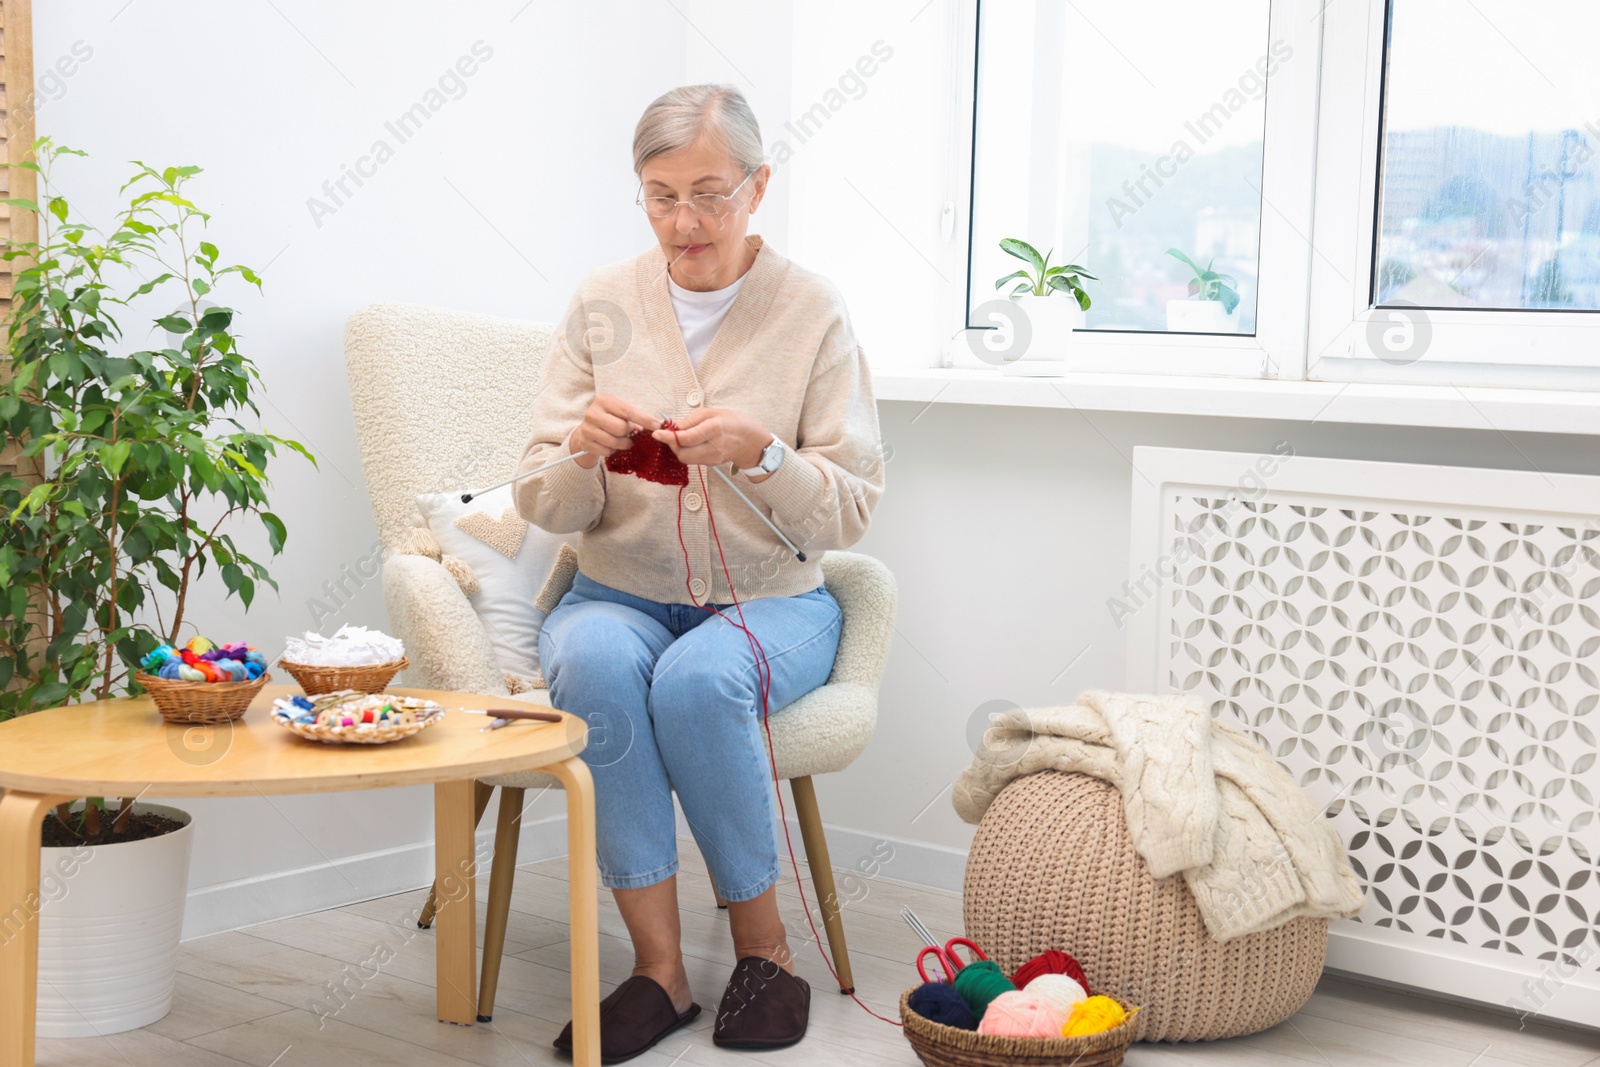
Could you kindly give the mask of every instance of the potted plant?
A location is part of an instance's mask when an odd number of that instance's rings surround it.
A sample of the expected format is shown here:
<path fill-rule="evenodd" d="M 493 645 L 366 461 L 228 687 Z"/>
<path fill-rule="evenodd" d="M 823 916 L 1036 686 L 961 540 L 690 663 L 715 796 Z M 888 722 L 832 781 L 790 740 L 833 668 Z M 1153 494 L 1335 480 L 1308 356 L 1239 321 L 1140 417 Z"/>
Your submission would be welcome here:
<path fill-rule="evenodd" d="M 7 200 L 13 211 L 37 214 L 39 239 L 3 244 L 14 278 L 0 406 L 0 444 L 43 460 L 41 477 L 0 473 L 0 506 L 7 522 L 0 548 L 0 717 L 132 692 L 131 668 L 160 641 L 179 642 L 193 585 L 209 565 L 248 608 L 259 582 L 277 587 L 261 564 L 241 550 L 226 527 L 244 518 L 259 523 L 275 556 L 286 538 L 284 524 L 267 509 L 267 465 L 280 446 L 312 458 L 302 444 L 246 428 L 237 417 L 256 412 L 257 369 L 238 349 L 232 308 L 212 304 L 232 275 L 259 288 L 260 278 L 246 266 L 222 266 L 217 248 L 198 233 L 209 219 L 185 195 L 197 167 L 138 168 L 123 188 L 130 198 L 106 233 L 81 222 L 50 182 L 51 169 L 61 157 L 83 154 L 42 139 L 34 144 L 34 161 L 13 165 L 37 173 L 40 197 Z M 104 1034 L 146 1025 L 169 1008 L 187 876 L 188 815 L 123 797 L 63 805 L 45 819 L 40 944 L 40 1035 Z M 175 289 L 179 308 L 154 318 L 168 347 L 130 351 L 113 314 L 161 306 Z M 151 726 L 174 732 L 174 758 L 193 758 L 180 727 Z"/>
<path fill-rule="evenodd" d="M 1009 353 L 1002 368 L 1004 373 L 1028 376 L 1051 376 L 1065 373 L 1074 330 L 1083 328 L 1084 314 L 1091 305 L 1091 300 L 1080 279 L 1099 280 L 1077 264 L 1049 265 L 1053 250 L 1042 256 L 1027 242 L 1011 237 L 998 242 L 1004 251 L 1029 265 L 995 281 L 996 290 L 1016 281 L 1009 295 L 1019 306 L 1026 327 L 1019 326 L 1015 353 Z M 1048 299 L 1058 293 L 1071 299 Z"/>
<path fill-rule="evenodd" d="M 1167 253 L 1188 267 L 1192 275 L 1188 283 L 1189 299 L 1167 301 L 1167 330 L 1173 332 L 1216 333 L 1238 333 L 1237 309 L 1240 302 L 1236 278 L 1213 271 L 1214 257 L 1203 270 L 1188 256 L 1176 248 L 1169 248 Z"/>

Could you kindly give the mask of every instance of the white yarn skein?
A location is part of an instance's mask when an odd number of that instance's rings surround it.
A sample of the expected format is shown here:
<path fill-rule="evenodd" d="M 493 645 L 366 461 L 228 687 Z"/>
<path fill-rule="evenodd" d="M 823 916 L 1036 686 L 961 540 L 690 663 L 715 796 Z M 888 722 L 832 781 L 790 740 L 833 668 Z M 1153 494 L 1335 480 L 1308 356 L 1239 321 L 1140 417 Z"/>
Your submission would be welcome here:
<path fill-rule="evenodd" d="M 329 638 L 308 630 L 302 638 L 288 637 L 283 658 L 292 663 L 325 666 L 359 666 L 391 662 L 404 656 L 402 641 L 376 630 L 347 624 Z"/>
<path fill-rule="evenodd" d="M 1047 973 L 1036 977 L 1025 986 L 1025 992 L 1036 994 L 1060 1011 L 1064 1019 L 1069 1016 L 1073 1005 L 1087 999 L 1088 994 L 1077 981 L 1064 974 Z"/>

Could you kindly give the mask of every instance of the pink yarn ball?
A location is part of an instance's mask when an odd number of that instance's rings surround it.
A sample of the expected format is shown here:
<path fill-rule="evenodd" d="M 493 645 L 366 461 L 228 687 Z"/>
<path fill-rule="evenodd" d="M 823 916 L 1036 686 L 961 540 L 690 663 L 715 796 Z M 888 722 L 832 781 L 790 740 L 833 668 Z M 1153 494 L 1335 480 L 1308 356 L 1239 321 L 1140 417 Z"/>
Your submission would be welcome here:
<path fill-rule="evenodd" d="M 987 1007 L 979 1024 L 978 1033 L 987 1035 L 1017 1038 L 1058 1038 L 1067 1019 L 1050 1000 L 1037 994 L 1024 991 L 1008 991 L 995 998 Z"/>

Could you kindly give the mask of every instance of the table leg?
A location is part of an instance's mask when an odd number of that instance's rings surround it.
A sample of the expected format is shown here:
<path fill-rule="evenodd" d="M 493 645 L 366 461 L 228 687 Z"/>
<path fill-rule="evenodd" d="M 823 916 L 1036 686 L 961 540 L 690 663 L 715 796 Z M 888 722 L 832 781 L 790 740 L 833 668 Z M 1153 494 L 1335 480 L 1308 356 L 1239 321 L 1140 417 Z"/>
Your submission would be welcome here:
<path fill-rule="evenodd" d="M 470 779 L 435 784 L 436 920 L 436 985 L 437 1013 L 439 1020 L 471 1026 L 476 1021 L 476 872 L 474 820 L 474 784 Z"/>
<path fill-rule="evenodd" d="M 38 933 L 41 822 L 51 807 L 70 798 L 35 795 L 8 790 L 0 795 L 0 1067 L 33 1067 L 37 1003 Z"/>
<path fill-rule="evenodd" d="M 559 778 L 566 792 L 569 851 L 569 912 L 571 955 L 571 988 L 573 1031 L 573 1067 L 600 1067 L 598 948 L 598 913 L 594 798 L 592 778 L 586 763 L 576 756 L 543 769 Z"/>

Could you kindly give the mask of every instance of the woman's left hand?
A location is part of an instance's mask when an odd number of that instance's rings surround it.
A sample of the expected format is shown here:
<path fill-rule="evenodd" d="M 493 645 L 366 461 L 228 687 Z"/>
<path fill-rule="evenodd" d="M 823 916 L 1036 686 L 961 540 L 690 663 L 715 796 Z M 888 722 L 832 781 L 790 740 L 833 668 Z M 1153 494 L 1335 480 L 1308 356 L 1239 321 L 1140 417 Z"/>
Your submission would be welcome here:
<path fill-rule="evenodd" d="M 693 412 L 677 422 L 678 432 L 663 429 L 654 431 L 653 437 L 672 448 L 677 457 L 686 464 L 717 465 L 732 463 L 739 469 L 753 468 L 759 464 L 763 450 L 773 441 L 775 435 L 751 417 L 731 409 L 709 408 Z"/>

